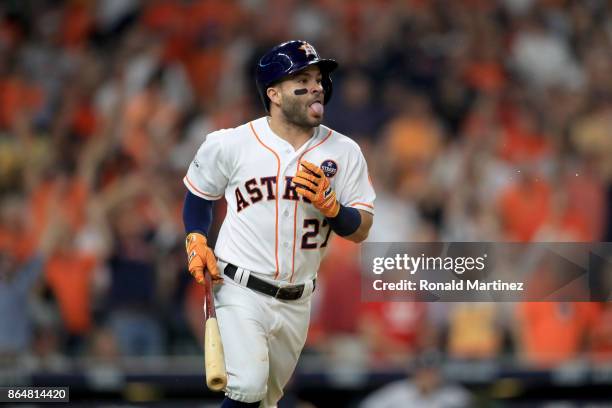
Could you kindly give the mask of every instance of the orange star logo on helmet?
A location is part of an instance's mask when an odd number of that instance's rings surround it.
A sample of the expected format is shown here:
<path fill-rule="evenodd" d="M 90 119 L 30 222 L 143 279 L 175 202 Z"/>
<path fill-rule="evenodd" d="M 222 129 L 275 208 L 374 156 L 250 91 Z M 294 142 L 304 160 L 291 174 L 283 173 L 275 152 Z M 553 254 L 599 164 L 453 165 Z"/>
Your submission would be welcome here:
<path fill-rule="evenodd" d="M 304 51 L 306 55 L 306 57 L 313 56 L 315 56 L 316 58 L 317 54 L 316 51 L 313 46 L 306 42 L 304 42 L 302 46 L 299 47 L 299 49 Z"/>

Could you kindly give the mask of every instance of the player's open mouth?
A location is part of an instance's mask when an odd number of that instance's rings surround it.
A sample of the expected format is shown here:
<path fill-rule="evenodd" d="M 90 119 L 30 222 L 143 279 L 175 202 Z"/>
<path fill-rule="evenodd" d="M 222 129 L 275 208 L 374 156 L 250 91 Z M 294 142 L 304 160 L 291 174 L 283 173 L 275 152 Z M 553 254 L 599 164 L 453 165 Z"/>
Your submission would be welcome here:
<path fill-rule="evenodd" d="M 322 116 L 324 111 L 324 109 L 323 104 L 319 101 L 318 100 L 313 102 L 309 105 L 309 108 L 314 115 L 317 116 Z"/>

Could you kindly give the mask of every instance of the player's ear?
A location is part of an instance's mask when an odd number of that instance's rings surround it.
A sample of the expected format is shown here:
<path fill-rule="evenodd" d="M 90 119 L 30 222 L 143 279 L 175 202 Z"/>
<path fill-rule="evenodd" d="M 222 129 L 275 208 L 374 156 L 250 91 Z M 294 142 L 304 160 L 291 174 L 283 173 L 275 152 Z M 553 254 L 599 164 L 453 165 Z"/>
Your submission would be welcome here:
<path fill-rule="evenodd" d="M 272 86 L 274 87 L 269 87 L 266 92 L 268 97 L 272 103 L 276 104 L 280 104 L 281 98 L 280 87 L 278 86 Z"/>

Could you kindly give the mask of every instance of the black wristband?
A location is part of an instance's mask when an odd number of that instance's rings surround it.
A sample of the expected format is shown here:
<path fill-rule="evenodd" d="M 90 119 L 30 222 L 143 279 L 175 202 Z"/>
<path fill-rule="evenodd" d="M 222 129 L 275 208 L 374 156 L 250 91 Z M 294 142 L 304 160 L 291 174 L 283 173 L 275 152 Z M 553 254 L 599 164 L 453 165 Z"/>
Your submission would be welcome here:
<path fill-rule="evenodd" d="M 331 218 L 327 218 L 330 226 L 334 232 L 343 237 L 353 234 L 358 229 L 361 224 L 361 215 L 357 209 L 351 207 L 347 207 L 340 205 L 340 209 L 336 217 Z"/>

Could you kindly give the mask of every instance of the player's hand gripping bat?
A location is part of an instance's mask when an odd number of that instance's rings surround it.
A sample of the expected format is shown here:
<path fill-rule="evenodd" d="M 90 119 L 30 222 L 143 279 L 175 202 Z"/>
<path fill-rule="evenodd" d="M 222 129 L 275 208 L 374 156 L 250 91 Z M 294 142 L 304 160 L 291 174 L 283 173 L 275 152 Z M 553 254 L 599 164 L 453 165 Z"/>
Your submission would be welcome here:
<path fill-rule="evenodd" d="M 212 281 L 210 273 L 205 273 L 205 324 L 204 347 L 206 382 L 209 389 L 213 391 L 221 391 L 227 386 L 227 374 L 225 364 L 224 352 L 218 325 L 212 291 Z"/>

